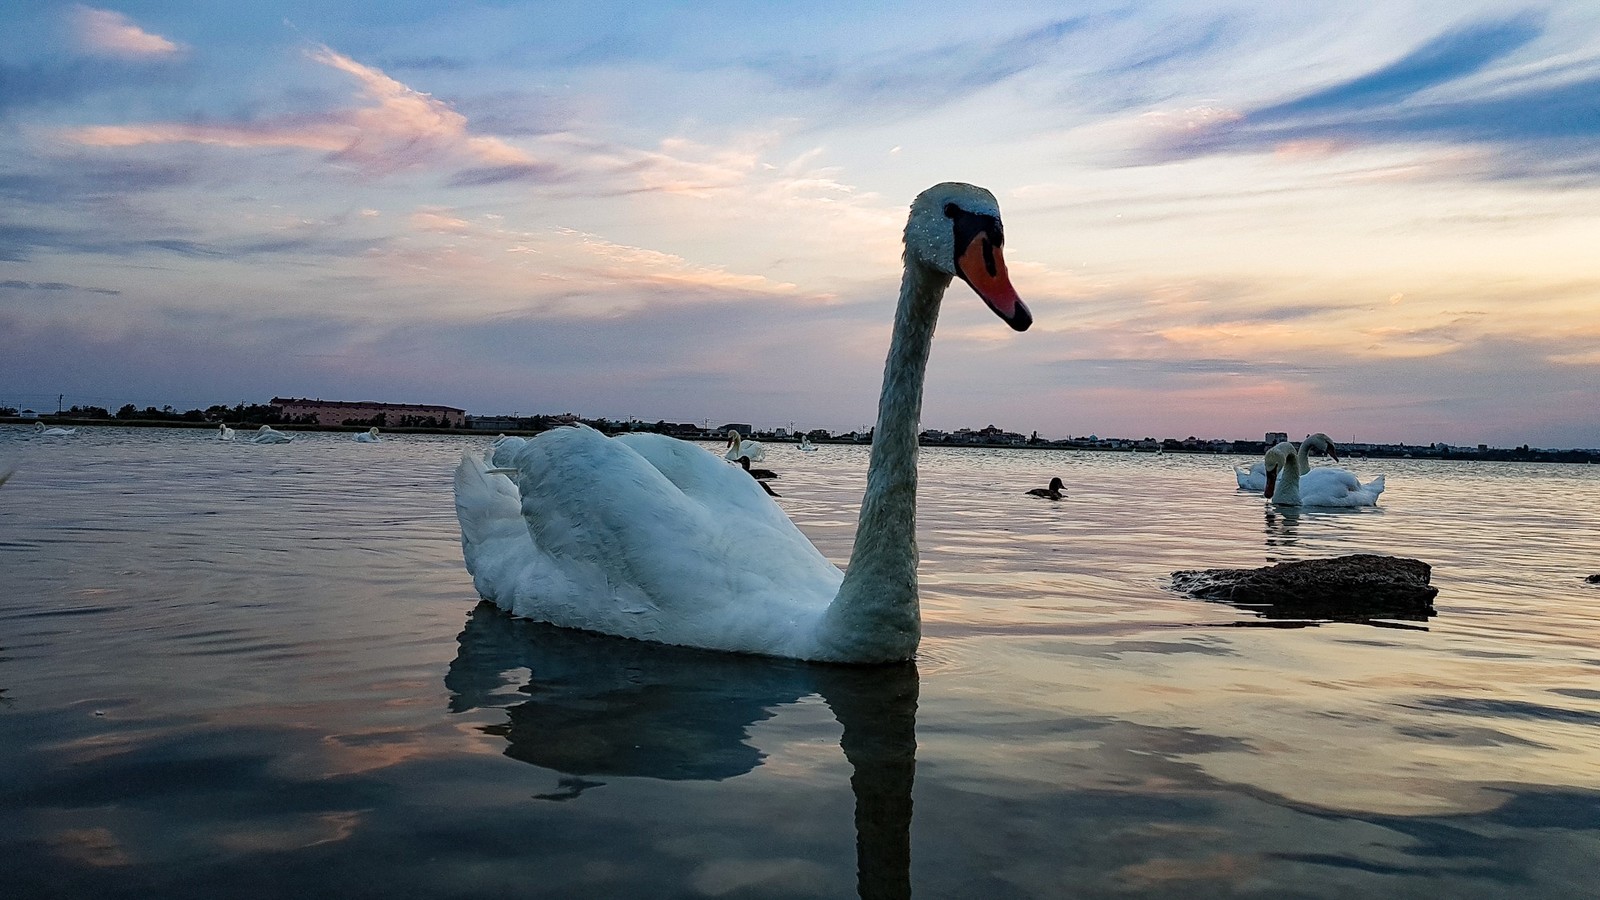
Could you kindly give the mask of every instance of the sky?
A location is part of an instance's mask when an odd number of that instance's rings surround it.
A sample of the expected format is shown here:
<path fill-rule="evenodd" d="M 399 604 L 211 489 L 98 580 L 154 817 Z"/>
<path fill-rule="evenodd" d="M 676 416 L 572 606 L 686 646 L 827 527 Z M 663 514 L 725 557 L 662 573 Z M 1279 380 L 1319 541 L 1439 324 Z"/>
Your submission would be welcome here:
<path fill-rule="evenodd" d="M 1600 448 L 1600 3 L 1346 2 L 810 3 L 250 2 L 190 0 L 88 4 L 11 0 L 0 7 L 0 405 L 169 405 L 182 409 L 287 396 L 451 405 L 479 414 L 538 413 L 849 431 L 872 423 L 901 268 L 899 239 L 909 201 L 928 185 L 957 179 L 988 187 L 1001 202 L 1012 281 L 1035 315 L 1034 328 L 1016 335 L 959 282 L 946 298 L 930 364 L 922 424 L 1084 436 L 1242 438 L 1323 431 L 1340 441 Z"/>

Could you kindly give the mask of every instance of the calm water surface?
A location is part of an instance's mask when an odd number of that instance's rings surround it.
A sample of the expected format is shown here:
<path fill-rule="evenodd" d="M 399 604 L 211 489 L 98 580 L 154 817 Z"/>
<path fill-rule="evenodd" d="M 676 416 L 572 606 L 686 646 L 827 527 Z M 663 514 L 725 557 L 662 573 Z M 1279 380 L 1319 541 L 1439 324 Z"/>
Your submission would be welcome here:
<path fill-rule="evenodd" d="M 1234 489 L 1234 457 L 926 449 L 920 515 L 925 638 L 915 666 L 854 670 L 707 654 L 550 629 L 479 606 L 461 561 L 448 477 L 461 451 L 485 440 L 397 435 L 367 446 L 336 434 L 302 434 L 289 446 L 221 444 L 211 432 L 101 428 L 54 440 L 0 427 L 0 469 L 17 466 L 0 506 L 0 893 L 8 897 L 847 897 L 1596 897 L 1600 880 L 1600 588 L 1582 580 L 1600 569 L 1600 473 L 1596 467 L 1357 459 L 1350 468 L 1389 479 L 1378 509 L 1285 515 Z M 1413 556 L 1434 565 L 1438 614 L 1422 620 L 1312 622 L 1183 598 L 1165 589 L 1172 570 L 1328 557 L 1353 551 Z M 828 446 L 812 454 L 777 445 L 767 455 L 784 508 L 831 559 L 847 559 L 866 462 L 865 448 Z M 1057 474 L 1070 498 L 1055 504 L 1022 495 Z"/>

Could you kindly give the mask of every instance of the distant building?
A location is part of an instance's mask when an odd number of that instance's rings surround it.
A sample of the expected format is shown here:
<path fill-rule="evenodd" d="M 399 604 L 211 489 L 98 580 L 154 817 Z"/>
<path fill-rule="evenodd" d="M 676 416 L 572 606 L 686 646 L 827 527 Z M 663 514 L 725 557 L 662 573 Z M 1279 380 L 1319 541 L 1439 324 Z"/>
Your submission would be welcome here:
<path fill-rule="evenodd" d="M 1265 434 L 1265 443 L 1269 448 L 1277 444 L 1288 440 L 1288 433 L 1280 432 L 1269 432 Z"/>
<path fill-rule="evenodd" d="M 719 430 L 720 434 L 725 436 L 730 430 L 739 432 L 742 439 L 749 439 L 753 432 L 753 425 L 745 423 L 729 423 L 721 426 Z"/>
<path fill-rule="evenodd" d="M 355 402 L 281 398 L 275 397 L 269 402 L 285 422 L 303 421 L 326 426 L 341 425 L 348 421 L 368 422 L 380 418 L 389 427 L 425 426 L 430 418 L 437 426 L 462 427 L 465 421 L 465 410 L 451 407 L 419 404 L 398 404 L 367 401 Z"/>

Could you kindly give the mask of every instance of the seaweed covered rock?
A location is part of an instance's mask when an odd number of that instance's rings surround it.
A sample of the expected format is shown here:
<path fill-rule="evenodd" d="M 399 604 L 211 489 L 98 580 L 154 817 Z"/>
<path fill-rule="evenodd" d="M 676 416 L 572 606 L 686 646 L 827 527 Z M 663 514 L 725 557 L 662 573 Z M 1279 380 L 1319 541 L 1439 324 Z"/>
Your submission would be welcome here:
<path fill-rule="evenodd" d="M 1320 618 L 1340 620 L 1362 620 L 1370 618 L 1425 619 L 1434 613 L 1432 602 L 1439 591 L 1429 583 L 1432 568 L 1421 560 L 1366 554 L 1356 554 L 1326 559 L 1284 563 L 1255 569 L 1184 570 L 1172 573 L 1172 589 L 1203 599 L 1220 601 L 1255 610 L 1273 618 Z"/>

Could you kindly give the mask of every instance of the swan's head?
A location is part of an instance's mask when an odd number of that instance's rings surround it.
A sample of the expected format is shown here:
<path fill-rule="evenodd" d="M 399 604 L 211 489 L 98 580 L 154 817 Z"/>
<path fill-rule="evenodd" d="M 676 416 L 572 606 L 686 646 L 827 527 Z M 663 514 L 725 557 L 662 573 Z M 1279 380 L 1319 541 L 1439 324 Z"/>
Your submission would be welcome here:
<path fill-rule="evenodd" d="M 1294 445 L 1286 441 L 1280 443 L 1268 450 L 1264 458 L 1264 465 L 1266 477 L 1266 485 L 1263 497 L 1270 499 L 1274 494 L 1279 472 L 1286 466 L 1298 466 Z"/>
<path fill-rule="evenodd" d="M 732 447 L 736 447 L 741 443 L 742 439 L 741 434 L 735 429 L 729 429 L 727 436 L 727 446 Z"/>
<path fill-rule="evenodd" d="M 34 430 L 41 433 L 45 431 L 45 427 L 43 423 L 35 421 L 34 426 Z"/>
<path fill-rule="evenodd" d="M 1338 462 L 1337 448 L 1333 441 L 1324 433 L 1314 433 L 1307 436 L 1301 445 L 1302 451 L 1307 453 L 1314 448 L 1323 451 L 1334 461 Z"/>
<path fill-rule="evenodd" d="M 368 434 L 373 437 L 377 437 L 379 433 L 379 428 L 375 426 L 368 428 Z"/>
<path fill-rule="evenodd" d="M 1001 319 L 1017 331 L 1024 331 L 1033 323 L 1031 314 L 1010 283 L 1001 249 L 1005 241 L 997 201 L 989 191 L 967 184 L 948 182 L 929 188 L 913 200 L 905 233 L 906 261 L 919 263 L 951 277 L 964 280 Z"/>

